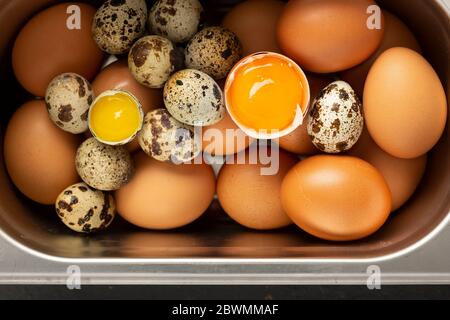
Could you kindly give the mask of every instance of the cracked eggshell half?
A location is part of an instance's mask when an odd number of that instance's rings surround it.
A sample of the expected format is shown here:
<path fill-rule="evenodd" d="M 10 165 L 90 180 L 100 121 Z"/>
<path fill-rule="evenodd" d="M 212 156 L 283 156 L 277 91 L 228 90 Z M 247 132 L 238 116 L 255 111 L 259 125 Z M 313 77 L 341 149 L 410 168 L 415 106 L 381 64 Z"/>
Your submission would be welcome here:
<path fill-rule="evenodd" d="M 122 90 L 107 90 L 98 96 L 94 101 L 89 109 L 88 120 L 89 129 L 93 137 L 105 144 L 114 146 L 127 144 L 135 138 L 138 132 L 142 129 L 144 116 L 142 105 L 136 97 L 128 91 Z"/>

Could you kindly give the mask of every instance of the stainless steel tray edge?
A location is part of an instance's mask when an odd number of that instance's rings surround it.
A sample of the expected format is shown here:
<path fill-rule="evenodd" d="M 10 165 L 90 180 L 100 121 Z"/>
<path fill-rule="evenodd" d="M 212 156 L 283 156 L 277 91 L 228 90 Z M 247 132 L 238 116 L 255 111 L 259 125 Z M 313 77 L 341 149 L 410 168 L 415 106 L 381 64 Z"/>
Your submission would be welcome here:
<path fill-rule="evenodd" d="M 390 255 L 367 259 L 305 259 L 301 258 L 257 259 L 225 258 L 153 259 L 71 259 L 49 256 L 29 249 L 16 242 L 0 231 L 0 284 L 65 284 L 71 276 L 71 270 L 80 270 L 81 284 L 289 284 L 366 284 L 374 267 L 379 269 L 382 284 L 450 284 L 450 243 L 450 213 L 440 225 L 424 238 L 410 247 Z"/>

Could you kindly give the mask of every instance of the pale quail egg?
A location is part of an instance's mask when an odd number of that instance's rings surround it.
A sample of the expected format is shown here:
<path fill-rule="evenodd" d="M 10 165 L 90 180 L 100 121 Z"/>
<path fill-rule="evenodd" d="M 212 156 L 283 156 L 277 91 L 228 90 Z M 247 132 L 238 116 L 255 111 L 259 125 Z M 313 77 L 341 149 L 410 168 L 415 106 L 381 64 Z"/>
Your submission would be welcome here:
<path fill-rule="evenodd" d="M 157 0 L 149 12 L 149 28 L 152 33 L 166 37 L 176 43 L 183 43 L 189 41 L 195 34 L 198 30 L 203 10 L 201 3 L 197 0 L 185 0 L 181 1 L 167 0 Z"/>
<path fill-rule="evenodd" d="M 76 155 L 76 168 L 78 173 L 84 182 L 96 189 L 104 191 L 110 191 L 118 189 L 127 183 L 132 176 L 133 172 L 133 165 L 131 157 L 129 153 L 124 146 L 113 146 L 102 144 L 94 138 L 88 138 L 78 149 Z"/>
<path fill-rule="evenodd" d="M 162 88 L 172 73 L 182 68 L 184 60 L 182 51 L 174 46 L 169 39 L 158 36 L 152 36 L 147 36 L 140 39 L 135 43 L 130 51 L 128 58 L 128 62 L 130 70 L 133 75 L 138 82 L 147 87 L 154 88 Z"/>
<path fill-rule="evenodd" d="M 236 35 L 230 31 L 222 27 L 208 27 L 197 33 L 189 42 L 185 50 L 185 59 L 187 67 L 205 72 L 217 80 L 225 78 L 234 65 L 239 61 L 242 53 L 242 47 L 240 42 Z"/>
<path fill-rule="evenodd" d="M 59 127 L 63 130 L 75 134 L 79 134 L 88 130 L 88 114 L 89 108 L 94 99 L 93 91 L 90 83 L 81 76 L 73 73 L 64 73 L 53 79 L 46 90 L 45 100 L 50 119 Z"/>
<path fill-rule="evenodd" d="M 106 52 L 112 54 L 123 54 L 128 52 L 135 41 L 145 32 L 145 28 L 147 17 L 147 6 L 145 0 L 107 0 L 97 11 L 93 19 L 92 30 L 93 38 L 101 49 Z"/>
<path fill-rule="evenodd" d="M 112 222 L 116 214 L 116 208 L 114 200 L 112 196 L 106 192 L 95 190 L 84 183 L 77 183 L 65 189 L 58 197 L 55 204 L 57 214 L 65 225 L 74 231 L 82 233 L 94 233 L 106 229 Z"/>
<path fill-rule="evenodd" d="M 336 81 L 324 88 L 314 102 L 308 122 L 308 133 L 311 138 L 314 145 L 322 151 L 329 153 L 340 153 L 349 150 L 358 140 L 363 130 L 364 122 L 361 102 L 349 84 L 343 81 Z"/>
<path fill-rule="evenodd" d="M 200 150 L 200 146 L 196 141 L 194 135 L 194 128 L 184 124 L 172 117 L 166 109 L 157 109 L 150 112 L 145 116 L 143 128 L 138 135 L 138 141 L 144 152 L 153 158 L 159 161 L 179 163 L 191 160 L 199 154 Z"/>
<path fill-rule="evenodd" d="M 173 75 L 166 84 L 164 90 L 164 101 L 167 109 L 173 117 L 179 121 L 189 125 L 202 126 L 207 126 L 212 125 L 218 122 L 224 117 L 225 111 L 223 94 L 218 84 L 209 76 L 201 71 L 191 69 L 187 69 L 178 72 Z"/>

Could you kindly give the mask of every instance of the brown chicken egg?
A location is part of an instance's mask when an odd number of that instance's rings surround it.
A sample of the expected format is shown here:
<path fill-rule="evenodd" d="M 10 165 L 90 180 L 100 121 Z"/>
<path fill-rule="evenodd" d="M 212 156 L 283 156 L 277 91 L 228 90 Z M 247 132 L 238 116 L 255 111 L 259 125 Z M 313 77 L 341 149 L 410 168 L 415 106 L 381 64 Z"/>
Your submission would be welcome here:
<path fill-rule="evenodd" d="M 207 126 L 202 128 L 202 150 L 214 156 L 219 156 L 235 154 L 247 148 L 254 140 L 254 139 L 246 135 L 233 121 L 227 111 L 225 111 L 224 118 L 214 125 Z"/>
<path fill-rule="evenodd" d="M 367 78 L 364 91 L 364 111 L 367 127 L 372 138 L 386 152 L 396 157 L 408 159 L 415 158 L 423 155 L 433 148 L 440 138 L 444 130 L 447 119 L 447 102 L 444 88 L 432 66 L 418 53 L 410 49 L 397 47 L 385 51 L 376 61 L 372 67 Z"/>
<path fill-rule="evenodd" d="M 396 158 L 388 154 L 376 145 L 365 129 L 360 139 L 356 145 L 350 150 L 349 155 L 358 157 L 368 162 L 378 169 L 385 179 L 390 189 L 392 197 L 392 212 L 401 207 L 412 195 L 416 189 L 425 171 L 428 156 L 424 155 L 414 159 L 402 159 Z"/>
<path fill-rule="evenodd" d="M 312 157 L 302 161 L 293 168 L 284 178 L 281 189 L 281 201 L 284 209 L 295 224 L 305 231 L 319 238 L 334 241 L 347 241 L 360 239 L 369 236 L 380 228 L 386 221 L 391 211 L 391 195 L 388 187 L 382 175 L 370 164 L 358 158 L 341 156 L 320 155 Z"/>
<path fill-rule="evenodd" d="M 34 16 L 23 28 L 16 39 L 13 49 L 12 62 L 15 75 L 22 86 L 35 96 L 44 97 L 47 86 L 53 78 L 60 74 L 68 72 L 77 73 L 88 80 L 92 79 L 100 67 L 103 59 L 103 54 L 94 41 L 91 34 L 91 25 L 96 9 L 90 5 L 79 3 L 63 3 L 51 7 Z"/>
<path fill-rule="evenodd" d="M 212 168 L 205 164 L 186 164 L 178 165 L 157 161 L 143 153 L 138 153 L 135 157 L 135 173 L 131 181 L 115 193 L 117 209 L 120 215 L 129 222 L 142 228 L 164 230 L 177 228 L 189 224 L 198 218 L 206 211 L 213 199 L 215 191 L 215 177 Z"/>
<path fill-rule="evenodd" d="M 54 203 L 60 192 L 70 185 L 79 181 L 75 166 L 75 156 L 78 145 L 81 141 L 78 136 L 65 132 L 57 127 L 49 118 L 44 100 L 34 100 L 24 104 L 13 115 L 7 127 L 4 143 L 4 154 L 7 170 L 13 182 L 19 190 L 29 198 L 39 203 L 49 205 Z"/>
<path fill-rule="evenodd" d="M 340 74 L 343 80 L 349 83 L 360 97 L 363 95 L 364 85 L 367 75 L 371 67 L 378 57 L 385 51 L 394 47 L 404 47 L 409 48 L 419 53 L 421 52 L 420 46 L 414 35 L 410 30 L 399 18 L 387 11 L 383 11 L 385 19 L 385 32 L 380 46 L 374 54 L 367 60 L 361 64 L 351 69 L 341 72 Z"/>
<path fill-rule="evenodd" d="M 97 96 L 103 92 L 109 90 L 124 90 L 133 94 L 141 103 L 144 114 L 148 113 L 149 111 L 164 107 L 162 89 L 154 89 L 143 86 L 136 80 L 135 80 L 128 67 L 128 64 L 126 60 L 119 60 L 109 65 L 98 74 L 92 84 L 94 92 Z M 125 146 L 131 153 L 139 149 L 139 145 L 136 138 Z"/>
<path fill-rule="evenodd" d="M 298 162 L 297 157 L 280 149 L 278 160 L 279 168 L 275 174 L 269 175 L 263 175 L 261 169 L 269 166 L 262 163 L 260 158 L 257 163 L 252 164 L 249 159 L 249 151 L 245 151 L 246 162 L 241 164 L 238 155 L 231 158 L 235 160 L 233 164 L 229 159 L 220 171 L 217 184 L 217 193 L 221 206 L 230 217 L 240 224 L 251 229 L 264 230 L 274 229 L 289 226 L 292 222 L 283 209 L 280 200 L 280 190 L 282 181 L 287 172 Z"/>
<path fill-rule="evenodd" d="M 281 137 L 278 142 L 281 148 L 288 151 L 296 154 L 305 155 L 309 155 L 316 154 L 320 152 L 314 145 L 311 139 L 308 134 L 307 130 L 307 126 L 309 114 L 304 118 L 303 124 L 294 131 L 288 135 Z M 314 74 L 307 74 L 307 78 L 309 83 L 311 99 L 309 108 L 321 91 L 325 87 L 333 81 L 326 76 Z"/>
<path fill-rule="evenodd" d="M 247 0 L 238 4 L 227 13 L 222 23 L 223 26 L 236 34 L 242 44 L 243 52 L 243 56 L 262 51 L 280 52 L 276 37 L 276 25 L 279 17 L 285 5 L 282 1 L 276 0 Z"/>
<path fill-rule="evenodd" d="M 290 0 L 286 6 L 279 20 L 277 28 L 277 37 L 279 45 L 284 53 L 309 71 L 319 73 L 332 73 L 351 68 L 363 62 L 373 54 L 380 44 L 383 36 L 384 28 L 384 20 L 380 10 L 380 16 L 374 15 L 374 19 L 367 13 L 369 8 L 378 8 L 373 0 Z"/>

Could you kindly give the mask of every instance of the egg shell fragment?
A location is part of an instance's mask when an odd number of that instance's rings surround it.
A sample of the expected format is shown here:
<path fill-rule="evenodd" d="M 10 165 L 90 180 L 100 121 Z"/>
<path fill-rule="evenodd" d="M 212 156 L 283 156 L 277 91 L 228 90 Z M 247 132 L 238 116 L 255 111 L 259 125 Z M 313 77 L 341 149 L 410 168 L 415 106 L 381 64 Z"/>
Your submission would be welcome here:
<path fill-rule="evenodd" d="M 142 130 L 138 133 L 138 141 L 142 149 L 146 154 L 159 161 L 172 162 L 186 162 L 196 157 L 200 151 L 200 147 L 194 138 L 194 128 L 184 124 L 172 117 L 166 109 L 158 109 L 150 112 L 145 116 Z"/>
<path fill-rule="evenodd" d="M 116 214 L 116 207 L 112 195 L 102 191 L 95 190 L 84 183 L 77 183 L 65 189 L 58 197 L 55 204 L 57 214 L 65 225 L 74 231 L 82 233 L 93 233 L 105 230 L 112 222 Z"/>
<path fill-rule="evenodd" d="M 340 153 L 350 149 L 358 140 L 364 128 L 364 122 L 361 102 L 348 83 L 341 81 L 336 81 L 324 88 L 315 101 L 312 108 L 308 122 L 308 132 L 314 145 L 320 150 L 329 153 Z"/>
<path fill-rule="evenodd" d="M 172 44 L 168 39 L 158 36 L 145 36 L 138 40 L 131 49 L 128 58 L 128 62 L 130 70 L 133 75 L 138 82 L 147 87 L 154 88 L 162 88 L 172 73 L 182 68 L 184 62 L 184 58 L 181 51 Z"/>
<path fill-rule="evenodd" d="M 133 44 L 145 31 L 145 26 L 147 18 L 147 6 L 145 0 L 106 0 L 103 4 L 97 11 L 94 17 L 92 28 L 93 38 L 102 50 L 111 54 L 124 54 L 128 52 Z"/>
<path fill-rule="evenodd" d="M 103 144 L 94 138 L 90 138 L 81 144 L 77 151 L 76 158 L 76 168 L 78 173 L 84 182 L 93 188 L 104 191 L 110 191 L 118 189 L 127 183 L 132 176 L 134 170 L 132 160 L 130 155 L 124 146 L 112 146 Z"/>
<path fill-rule="evenodd" d="M 228 30 L 222 27 L 207 27 L 196 34 L 190 41 L 186 47 L 185 52 L 185 59 L 187 68 L 200 70 L 217 80 L 225 78 L 234 65 L 240 60 L 242 53 L 242 47 L 239 40 L 235 34 Z"/>
<path fill-rule="evenodd" d="M 66 73 L 56 77 L 49 85 L 46 92 L 45 99 L 48 112 L 51 120 L 59 127 L 63 130 L 75 134 L 79 134 L 88 130 L 88 114 L 90 106 L 95 98 L 91 84 L 81 76 L 73 73 Z"/>
<path fill-rule="evenodd" d="M 194 126 L 207 126 L 215 124 L 224 118 L 225 112 L 224 98 L 223 93 L 219 85 L 209 76 L 201 71 L 190 69 L 185 69 L 174 74 L 165 85 L 163 97 L 167 109 L 174 118 L 183 123 Z"/>
<path fill-rule="evenodd" d="M 175 43 L 183 43 L 189 41 L 197 32 L 200 24 L 203 12 L 203 8 L 201 4 L 198 0 L 185 0 L 181 1 L 165 0 L 157 0 L 154 4 L 149 13 L 148 23 L 150 31 L 154 34 L 166 37 Z"/>

